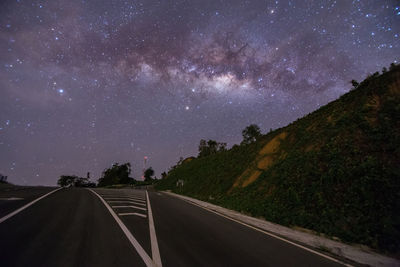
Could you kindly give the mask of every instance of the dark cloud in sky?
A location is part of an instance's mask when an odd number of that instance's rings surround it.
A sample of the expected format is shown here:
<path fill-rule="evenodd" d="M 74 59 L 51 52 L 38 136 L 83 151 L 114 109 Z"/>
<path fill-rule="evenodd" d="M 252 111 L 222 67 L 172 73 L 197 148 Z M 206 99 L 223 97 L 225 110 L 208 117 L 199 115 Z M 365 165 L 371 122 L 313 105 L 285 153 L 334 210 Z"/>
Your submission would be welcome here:
<path fill-rule="evenodd" d="M 199 140 L 212 138 L 232 145 L 241 141 L 241 129 L 252 123 L 258 123 L 264 132 L 281 127 L 349 91 L 351 79 L 361 80 L 368 74 L 399 60 L 400 8 L 396 1 L 64 1 L 19 1 L 1 1 L 0 12 L 0 172 L 9 176 L 11 181 L 20 184 L 54 184 L 60 174 L 72 174 L 85 175 L 89 170 L 97 179 L 103 170 L 115 162 L 132 162 L 135 177 L 140 177 L 143 157 L 148 155 L 150 164 L 158 174 L 177 162 L 180 156 L 196 155 Z"/>

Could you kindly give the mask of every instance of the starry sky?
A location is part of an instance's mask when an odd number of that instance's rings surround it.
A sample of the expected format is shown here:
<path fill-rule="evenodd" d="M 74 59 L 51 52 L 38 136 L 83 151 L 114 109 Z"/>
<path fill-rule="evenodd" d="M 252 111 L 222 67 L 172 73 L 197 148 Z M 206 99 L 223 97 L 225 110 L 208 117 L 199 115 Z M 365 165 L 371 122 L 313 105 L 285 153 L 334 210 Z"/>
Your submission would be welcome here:
<path fill-rule="evenodd" d="M 147 165 L 154 168 L 158 177 L 182 157 L 196 156 L 200 139 L 211 139 L 228 143 L 228 147 L 242 140 L 241 131 L 250 124 L 257 123 L 264 133 L 283 126 L 335 99 L 351 89 L 351 79 L 362 80 L 367 75 L 400 60 L 400 2 L 393 0 L 330 1 L 182 0 L 146 0 L 140 1 L 88 0 L 14 1 L 2 0 L 0 4 L 0 173 L 7 175 L 10 182 L 27 185 L 54 185 L 61 174 L 75 174 L 84 177 L 89 170 L 93 180 L 99 178 L 103 170 L 115 162 L 132 164 L 134 178 L 141 178 L 144 156 L 148 157 Z"/>

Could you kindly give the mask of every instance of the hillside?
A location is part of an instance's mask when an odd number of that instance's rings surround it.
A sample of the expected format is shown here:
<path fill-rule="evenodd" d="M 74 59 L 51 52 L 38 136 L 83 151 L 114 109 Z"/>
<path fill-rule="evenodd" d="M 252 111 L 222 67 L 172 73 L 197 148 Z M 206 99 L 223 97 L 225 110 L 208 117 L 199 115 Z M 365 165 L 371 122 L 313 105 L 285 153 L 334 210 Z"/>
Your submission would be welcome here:
<path fill-rule="evenodd" d="M 392 65 L 390 71 L 371 75 L 353 90 L 327 105 L 287 126 L 268 133 L 252 144 L 235 146 L 231 149 L 208 156 L 185 161 L 171 170 L 166 178 L 158 183 L 157 188 L 190 196 L 284 225 L 302 227 L 339 238 L 347 242 L 364 244 L 381 251 L 399 254 L 400 248 L 400 82 L 400 67 Z M 178 179 L 184 181 L 183 186 L 177 186 Z"/>

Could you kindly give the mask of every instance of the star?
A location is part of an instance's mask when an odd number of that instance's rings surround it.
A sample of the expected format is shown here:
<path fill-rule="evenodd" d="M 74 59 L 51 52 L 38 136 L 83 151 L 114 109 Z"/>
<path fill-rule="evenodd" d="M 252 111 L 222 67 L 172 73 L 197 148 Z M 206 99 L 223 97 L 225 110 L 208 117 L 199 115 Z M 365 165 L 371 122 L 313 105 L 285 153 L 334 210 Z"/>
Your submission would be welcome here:
<path fill-rule="evenodd" d="M 161 155 L 151 157 L 149 163 L 159 174 L 174 165 L 180 157 L 196 156 L 198 143 L 202 136 L 209 136 L 230 146 L 240 143 L 244 126 L 255 123 L 262 126 L 264 132 L 283 126 L 338 98 L 349 90 L 348 80 L 364 80 L 366 73 L 373 73 L 397 61 L 400 42 L 397 21 L 400 6 L 394 1 L 358 1 L 304 4 L 300 1 L 241 1 L 212 1 L 201 5 L 194 1 L 144 1 L 132 3 L 88 0 L 82 1 L 54 0 L 50 2 L 10 1 L 6 9 L 0 9 L 0 25 L 4 42 L 0 45 L 4 52 L 0 59 L 1 97 L 0 114 L 4 114 L 0 123 L 4 152 L 0 164 L 0 170 L 10 170 L 11 162 L 17 160 L 21 166 L 40 166 L 40 177 L 35 177 L 37 170 L 26 168 L 14 168 L 12 178 L 17 183 L 54 185 L 58 175 L 86 173 L 89 168 L 95 177 L 100 177 L 104 168 L 118 160 L 129 160 L 133 167 L 132 177 L 140 177 L 140 168 L 144 155 Z M 48 166 L 39 165 L 51 157 L 54 161 Z M 44 151 L 38 155 L 37 147 Z"/>

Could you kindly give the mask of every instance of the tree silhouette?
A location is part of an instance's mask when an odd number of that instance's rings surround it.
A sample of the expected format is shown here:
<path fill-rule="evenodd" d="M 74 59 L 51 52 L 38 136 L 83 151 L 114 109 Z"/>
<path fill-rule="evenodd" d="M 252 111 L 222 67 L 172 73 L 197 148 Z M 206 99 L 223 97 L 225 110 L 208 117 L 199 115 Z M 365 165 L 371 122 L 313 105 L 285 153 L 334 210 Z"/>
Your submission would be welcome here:
<path fill-rule="evenodd" d="M 152 179 L 153 174 L 154 176 L 154 169 L 153 171 L 152 167 L 148 167 L 150 168 L 146 169 L 144 173 L 145 181 L 151 181 Z"/>
<path fill-rule="evenodd" d="M 242 143 L 245 144 L 249 144 L 255 141 L 261 136 L 261 132 L 259 126 L 256 125 L 256 124 L 252 124 L 248 126 L 242 131 L 243 140 Z"/>
<path fill-rule="evenodd" d="M 198 148 L 199 152 L 199 157 L 204 156 L 209 154 L 208 152 L 208 148 L 206 140 L 202 139 L 201 138 L 200 143 Z"/>
<path fill-rule="evenodd" d="M 77 181 L 78 177 L 74 175 L 61 175 L 57 183 L 59 185 L 63 187 L 74 185 L 75 185 L 75 181 Z"/>
<path fill-rule="evenodd" d="M 5 176 L 1 174 L 0 175 L 0 183 L 7 183 L 7 176 Z"/>
<path fill-rule="evenodd" d="M 103 171 L 102 177 L 98 180 L 98 185 L 100 186 L 104 186 L 116 184 L 126 184 L 133 183 L 133 179 L 129 177 L 129 176 L 131 172 L 131 167 L 130 163 L 127 163 L 120 165 L 116 163 L 112 165 L 112 167 L 107 169 Z"/>
<path fill-rule="evenodd" d="M 207 141 L 203 139 L 200 140 L 199 149 L 199 153 L 198 157 L 203 157 L 211 155 L 216 153 L 222 151 L 226 150 L 226 145 L 228 144 L 224 143 L 218 142 L 214 140 L 209 140 Z"/>
<path fill-rule="evenodd" d="M 359 84 L 356 80 L 352 79 L 354 80 L 351 80 L 351 84 L 352 84 L 354 88 L 356 88 L 360 85 Z"/>

